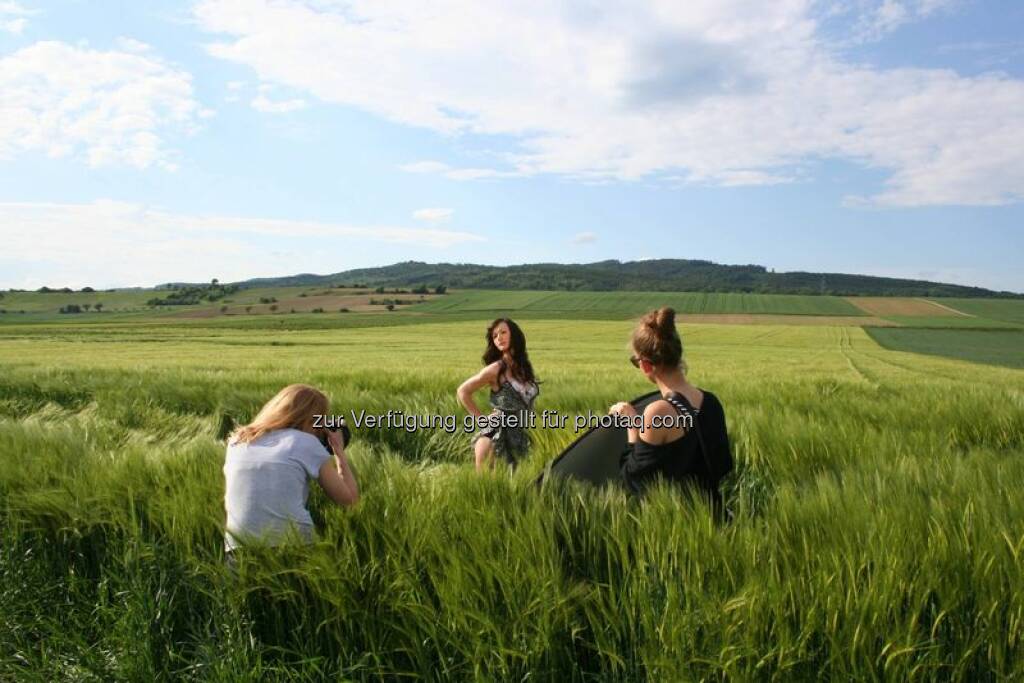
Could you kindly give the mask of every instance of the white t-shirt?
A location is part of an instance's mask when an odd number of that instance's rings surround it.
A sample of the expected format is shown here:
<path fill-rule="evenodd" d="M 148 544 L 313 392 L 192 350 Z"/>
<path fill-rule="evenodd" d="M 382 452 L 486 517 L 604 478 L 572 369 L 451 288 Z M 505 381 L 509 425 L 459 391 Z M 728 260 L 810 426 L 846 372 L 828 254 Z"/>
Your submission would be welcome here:
<path fill-rule="evenodd" d="M 318 479 L 320 467 L 331 456 L 316 437 L 304 431 L 289 428 L 269 432 L 249 443 L 233 443 L 227 447 L 224 469 L 226 483 L 225 506 L 227 516 L 225 546 L 228 551 L 235 548 L 248 538 L 272 545 L 281 543 L 289 529 L 294 526 L 305 540 L 312 542 L 314 526 L 307 507 L 310 479 Z"/>

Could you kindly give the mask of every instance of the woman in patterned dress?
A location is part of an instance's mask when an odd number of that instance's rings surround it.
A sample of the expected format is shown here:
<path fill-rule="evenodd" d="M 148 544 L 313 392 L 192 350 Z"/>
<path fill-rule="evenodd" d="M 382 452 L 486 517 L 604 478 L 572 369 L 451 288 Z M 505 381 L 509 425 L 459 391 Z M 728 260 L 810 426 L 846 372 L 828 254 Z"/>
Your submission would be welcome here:
<path fill-rule="evenodd" d="M 527 352 L 525 335 L 517 324 L 508 318 L 498 318 L 491 323 L 486 332 L 487 347 L 483 355 L 484 368 L 461 384 L 457 391 L 458 400 L 475 419 L 484 416 L 473 399 L 473 394 L 484 387 L 490 387 L 491 416 L 495 417 L 494 423 L 485 427 L 474 436 L 472 442 L 477 470 L 494 469 L 494 455 L 501 456 L 512 468 L 527 453 L 529 445 L 528 433 L 525 428 L 539 389 Z"/>

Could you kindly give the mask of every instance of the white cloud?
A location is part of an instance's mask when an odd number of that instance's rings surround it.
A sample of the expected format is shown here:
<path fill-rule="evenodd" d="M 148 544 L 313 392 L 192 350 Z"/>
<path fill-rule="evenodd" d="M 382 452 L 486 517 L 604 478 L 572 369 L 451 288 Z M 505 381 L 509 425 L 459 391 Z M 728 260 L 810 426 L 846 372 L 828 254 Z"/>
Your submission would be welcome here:
<path fill-rule="evenodd" d="M 127 52 L 93 50 L 57 42 L 40 42 L 0 58 L 0 160 L 11 158 L 22 152 L 40 150 L 52 157 L 83 156 L 91 166 L 126 165 L 141 168 L 158 165 L 168 169 L 174 169 L 174 152 L 164 145 L 164 136 L 175 131 L 192 132 L 206 112 L 194 98 L 190 75 L 154 57 Z"/>
<path fill-rule="evenodd" d="M 59 281 L 72 286 L 142 285 L 179 280 L 205 280 L 216 276 L 225 281 L 275 273 L 294 274 L 310 264 L 306 257 L 335 268 L 352 254 L 324 248 L 328 240 L 357 240 L 365 251 L 377 243 L 411 245 L 429 249 L 443 249 L 485 240 L 479 235 L 467 232 L 395 226 L 364 226 L 317 222 L 173 213 L 141 205 L 102 200 L 86 204 L 0 203 L 3 248 L 0 259 L 37 273 L 32 282 L 0 282 L 0 286 L 35 287 Z M 293 247 L 293 253 L 285 259 L 267 249 L 267 238 L 279 238 Z"/>
<path fill-rule="evenodd" d="M 499 157 L 499 168 L 455 168 L 436 162 L 406 164 L 405 171 L 438 173 L 458 179 L 551 173 L 589 180 L 678 175 L 690 181 L 731 185 L 788 182 L 817 159 L 840 159 L 887 172 L 886 188 L 869 201 L 895 205 L 1006 203 L 1024 198 L 1024 127 L 1019 126 L 1019 112 L 1024 110 L 1024 83 L 1005 75 L 963 76 L 947 70 L 914 68 L 882 69 L 844 61 L 817 3 L 807 0 L 754 3 L 744 0 L 697 0 L 685 3 L 621 0 L 595 4 L 445 0 L 429 3 L 370 0 L 201 0 L 194 12 L 201 27 L 221 37 L 207 48 L 212 55 L 251 67 L 262 81 L 285 86 L 325 102 L 357 107 L 395 122 L 424 127 L 448 135 L 473 134 L 506 136 L 519 144 L 515 152 Z M 850 0 L 836 12 L 858 37 L 876 36 L 950 6 L 950 0 Z"/>
<path fill-rule="evenodd" d="M 590 244 L 597 241 L 597 234 L 593 232 L 581 232 L 574 235 L 570 242 L 577 245 Z"/>
<path fill-rule="evenodd" d="M 427 160 L 400 165 L 398 169 L 412 173 L 437 173 L 454 180 L 475 180 L 489 178 L 516 177 L 524 174 L 514 171 L 505 171 L 488 168 L 456 168 L 442 162 Z"/>
<path fill-rule="evenodd" d="M 939 12 L 951 10 L 961 0 L 860 0 L 850 4 L 849 8 L 854 11 L 855 17 L 851 33 L 851 41 L 856 42 L 876 41 L 907 23 L 919 21 Z"/>
<path fill-rule="evenodd" d="M 414 219 L 431 223 L 444 222 L 450 220 L 455 210 L 448 208 L 425 208 L 414 211 L 412 215 Z"/>
<path fill-rule="evenodd" d="M 979 68 L 990 70 L 1005 68 L 1007 64 L 1016 64 L 1024 54 L 1024 41 L 973 41 L 943 44 L 936 48 L 936 52 L 940 54 L 956 54 L 959 59 L 967 59 Z"/>
<path fill-rule="evenodd" d="M 127 52 L 140 53 L 152 52 L 152 47 L 146 43 L 129 37 L 119 37 L 116 42 L 117 46 L 121 49 Z"/>
<path fill-rule="evenodd" d="M 16 19 L 0 20 L 0 30 L 9 33 L 17 35 L 21 34 L 27 25 L 27 20 L 23 18 Z"/>
<path fill-rule="evenodd" d="M 411 173 L 442 173 L 447 171 L 451 168 L 447 164 L 435 161 L 425 160 L 426 161 L 412 162 L 399 166 L 400 170 Z"/>
<path fill-rule="evenodd" d="M 22 33 L 26 27 L 28 22 L 27 18 L 38 12 L 28 9 L 16 2 L 10 1 L 6 2 L 0 2 L 0 31 L 18 35 Z"/>
<path fill-rule="evenodd" d="M 240 96 L 239 93 L 245 88 L 246 84 L 244 81 L 233 80 L 228 82 L 227 85 L 228 94 L 224 98 L 226 102 L 236 102 L 240 100 Z"/>
<path fill-rule="evenodd" d="M 273 86 L 264 84 L 259 86 L 257 97 L 250 102 L 254 109 L 267 113 L 286 113 L 303 109 L 307 106 L 305 100 L 296 98 L 284 100 L 273 100 L 269 96 L 273 89 Z"/>

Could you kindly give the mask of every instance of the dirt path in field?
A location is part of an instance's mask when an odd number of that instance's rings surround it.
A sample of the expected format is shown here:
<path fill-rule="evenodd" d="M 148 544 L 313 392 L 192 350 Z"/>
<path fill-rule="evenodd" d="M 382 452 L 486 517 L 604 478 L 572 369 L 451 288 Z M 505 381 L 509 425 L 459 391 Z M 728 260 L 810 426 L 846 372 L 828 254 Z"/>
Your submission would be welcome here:
<path fill-rule="evenodd" d="M 844 357 L 851 371 L 860 379 L 877 390 L 880 386 L 878 379 L 853 359 L 856 352 L 853 345 L 849 330 L 845 328 L 840 328 L 837 340 L 839 351 Z"/>
<path fill-rule="evenodd" d="M 676 318 L 677 322 L 698 324 L 703 323 L 728 324 L 812 325 L 839 326 L 884 326 L 889 327 L 900 326 L 899 323 L 872 316 L 828 316 L 806 315 L 764 314 L 679 314 Z"/>
<path fill-rule="evenodd" d="M 960 311 L 934 301 L 926 300 L 921 301 L 928 301 L 931 305 L 937 306 L 958 316 L 967 317 L 976 317 L 975 315 Z"/>
<path fill-rule="evenodd" d="M 919 298 L 893 297 L 846 297 L 846 301 L 873 316 L 913 316 L 928 317 L 949 316 L 953 315 L 960 316 L 965 315 L 956 310 L 928 300 Z"/>

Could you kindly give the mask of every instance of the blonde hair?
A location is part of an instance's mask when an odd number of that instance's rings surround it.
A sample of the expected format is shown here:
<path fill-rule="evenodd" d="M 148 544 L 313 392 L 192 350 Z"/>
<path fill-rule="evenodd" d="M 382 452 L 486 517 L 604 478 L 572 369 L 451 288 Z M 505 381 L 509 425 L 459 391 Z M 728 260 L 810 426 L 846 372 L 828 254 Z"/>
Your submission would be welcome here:
<path fill-rule="evenodd" d="M 649 312 L 641 318 L 632 335 L 632 346 L 637 355 L 648 360 L 655 366 L 671 368 L 680 367 L 685 374 L 688 366 L 683 358 L 683 345 L 675 325 L 675 310 L 670 307 L 663 307 Z"/>
<path fill-rule="evenodd" d="M 303 384 L 292 384 L 282 389 L 263 406 L 252 422 L 235 430 L 229 438 L 229 443 L 249 443 L 270 431 L 287 428 L 302 429 L 310 423 L 315 415 L 329 413 L 329 401 L 325 394 L 311 386 Z"/>

